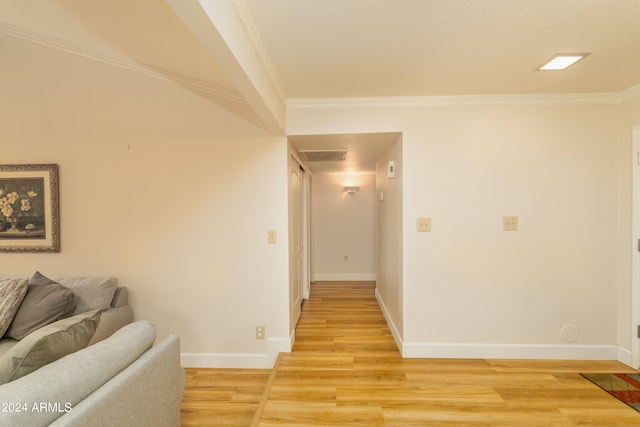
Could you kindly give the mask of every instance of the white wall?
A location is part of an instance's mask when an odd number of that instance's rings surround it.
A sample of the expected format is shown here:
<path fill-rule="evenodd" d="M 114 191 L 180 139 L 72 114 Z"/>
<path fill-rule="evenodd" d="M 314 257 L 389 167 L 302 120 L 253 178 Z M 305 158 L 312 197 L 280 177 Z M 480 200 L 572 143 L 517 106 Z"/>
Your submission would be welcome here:
<path fill-rule="evenodd" d="M 402 237 L 402 177 L 403 173 L 402 150 L 402 138 L 401 136 L 377 162 L 376 173 L 377 190 L 378 195 L 382 194 L 382 200 L 378 199 L 377 203 L 378 219 L 378 279 L 376 285 L 377 297 L 397 342 L 401 348 L 403 332 L 403 289 L 402 270 L 403 266 Z M 395 172 L 393 177 L 388 176 L 388 165 L 390 161 L 394 161 L 394 168 Z"/>
<path fill-rule="evenodd" d="M 376 175 L 358 175 L 316 174 L 313 179 L 312 202 L 313 233 L 314 281 L 376 280 L 376 243 L 377 239 L 376 220 Z M 353 195 L 344 191 L 344 186 L 359 186 L 360 190 Z"/>
<path fill-rule="evenodd" d="M 618 351 L 617 333 L 618 229 L 618 164 L 617 153 L 619 105 L 608 100 L 596 105 L 572 101 L 563 106 L 555 99 L 546 104 L 516 97 L 480 99 L 481 105 L 458 104 L 414 106 L 406 109 L 372 105 L 367 108 L 349 107 L 348 102 L 336 108 L 290 106 L 288 125 L 289 134 L 321 134 L 398 131 L 403 132 L 403 353 L 409 356 L 434 356 L 615 358 Z M 502 232 L 502 216 L 517 215 L 521 223 L 519 232 Z M 416 217 L 432 217 L 432 233 L 415 232 Z"/>
<path fill-rule="evenodd" d="M 266 137 L 262 130 L 224 110 L 207 98 L 168 82 L 136 74 L 62 52 L 3 37 L 0 46 L 0 57 L 11 59 L 0 68 L 0 159 L 2 163 L 58 163 L 60 172 L 61 253 L 53 254 L 0 254 L 0 277 L 27 277 L 37 270 L 48 276 L 77 275 L 114 275 L 129 289 L 135 319 L 150 319 L 157 323 L 160 338 L 170 333 L 180 334 L 184 363 L 188 366 L 271 366 L 278 350 L 287 350 L 290 343 L 288 330 L 287 177 L 287 144 L 285 138 Z M 280 244 L 267 245 L 267 229 L 277 229 Z M 255 325 L 266 325 L 267 340 L 255 340 Z"/>
<path fill-rule="evenodd" d="M 636 356 L 634 367 L 638 367 L 640 355 L 640 345 L 637 335 L 637 327 L 640 323 L 640 256 L 637 250 L 637 242 L 640 237 L 640 216 L 632 217 L 632 200 L 635 195 L 637 214 L 640 214 L 640 193 L 632 194 L 633 169 L 636 168 L 636 174 L 640 177 L 640 166 L 637 160 L 637 153 L 632 153 L 632 136 L 631 131 L 634 126 L 640 126 L 640 97 L 636 97 L 622 103 L 621 107 L 620 134 L 618 148 L 618 189 L 620 214 L 618 223 L 620 236 L 618 266 L 619 271 L 618 294 L 618 341 L 623 348 L 629 349 L 635 346 Z M 638 288 L 632 293 L 632 280 Z M 636 180 L 636 189 L 640 189 L 640 180 Z M 636 318 L 632 317 L 633 307 L 636 308 Z M 636 230 L 632 231 L 632 224 L 636 225 Z M 632 271 L 636 273 L 633 277 Z"/>

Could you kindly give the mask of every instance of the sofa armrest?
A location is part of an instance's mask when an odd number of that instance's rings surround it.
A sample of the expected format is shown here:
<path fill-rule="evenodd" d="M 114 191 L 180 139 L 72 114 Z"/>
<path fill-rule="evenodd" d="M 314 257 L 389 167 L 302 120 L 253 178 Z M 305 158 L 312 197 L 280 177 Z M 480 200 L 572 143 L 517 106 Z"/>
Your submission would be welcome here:
<path fill-rule="evenodd" d="M 73 412 L 82 402 L 133 364 L 151 349 L 156 336 L 155 324 L 149 321 L 140 321 L 126 326 L 104 341 L 80 350 L 46 365 L 27 375 L 0 386 L 0 402 L 11 405 L 18 411 L 0 412 L 0 424 L 4 427 L 47 426 L 67 411 Z M 85 420 L 86 424 L 91 426 L 91 420 Z M 40 409 L 42 404 L 46 406 L 45 410 Z M 137 425 L 124 423 L 118 425 Z"/>
<path fill-rule="evenodd" d="M 184 370 L 180 365 L 180 343 L 178 335 L 170 335 L 142 355 L 135 361 L 93 393 L 51 424 L 56 427 L 101 427 L 122 426 L 151 427 L 180 427 L 180 408 L 184 385 Z"/>

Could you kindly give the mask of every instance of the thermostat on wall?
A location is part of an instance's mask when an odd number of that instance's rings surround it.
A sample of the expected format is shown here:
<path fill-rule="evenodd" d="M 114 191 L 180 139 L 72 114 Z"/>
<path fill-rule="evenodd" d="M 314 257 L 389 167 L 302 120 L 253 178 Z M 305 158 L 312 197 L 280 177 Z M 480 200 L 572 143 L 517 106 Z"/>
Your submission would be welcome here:
<path fill-rule="evenodd" d="M 388 167 L 387 176 L 390 178 L 394 178 L 395 176 L 395 165 L 394 161 L 389 161 L 388 163 Z"/>

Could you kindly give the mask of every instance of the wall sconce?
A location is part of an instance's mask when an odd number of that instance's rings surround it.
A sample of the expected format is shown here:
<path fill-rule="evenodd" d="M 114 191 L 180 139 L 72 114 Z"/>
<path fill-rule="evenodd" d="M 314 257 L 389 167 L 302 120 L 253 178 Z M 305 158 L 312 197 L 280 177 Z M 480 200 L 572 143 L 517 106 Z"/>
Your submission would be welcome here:
<path fill-rule="evenodd" d="M 358 186 L 345 186 L 344 189 L 344 191 L 348 192 L 350 194 L 354 194 L 359 191 L 360 187 Z"/>

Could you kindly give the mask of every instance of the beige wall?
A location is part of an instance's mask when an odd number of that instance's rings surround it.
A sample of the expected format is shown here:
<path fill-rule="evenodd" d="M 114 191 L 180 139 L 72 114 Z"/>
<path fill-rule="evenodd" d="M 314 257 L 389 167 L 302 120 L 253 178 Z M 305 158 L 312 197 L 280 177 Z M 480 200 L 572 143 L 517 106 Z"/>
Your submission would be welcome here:
<path fill-rule="evenodd" d="M 359 175 L 315 174 L 313 180 L 312 201 L 313 235 L 314 281 L 331 280 L 376 280 L 376 243 L 377 239 L 376 222 L 376 175 Z M 354 194 L 349 194 L 344 191 L 344 186 L 359 186 L 360 190 Z"/>
<path fill-rule="evenodd" d="M 0 153 L 2 163 L 56 163 L 60 166 L 62 250 L 59 254 L 0 254 L 0 277 L 25 277 L 38 270 L 47 275 L 111 274 L 129 288 L 136 318 L 155 320 L 161 335 L 180 333 L 187 365 L 232 366 L 269 366 L 277 351 L 288 347 L 287 171 L 286 139 L 267 137 L 263 130 L 222 108 L 218 101 L 167 82 L 5 36 L 0 44 L 0 56 L 15 58 L 0 67 Z M 438 106 L 290 109 L 288 119 L 289 134 L 402 132 L 401 258 L 396 265 L 400 284 L 384 283 L 378 292 L 400 337 L 405 355 L 607 358 L 615 353 L 627 359 L 631 340 L 630 275 L 630 126 L 640 123 L 640 102 L 559 105 L 556 98 L 547 105 L 525 105 L 517 97 L 481 106 Z M 501 230 L 502 215 L 519 215 L 520 231 L 508 234 Z M 432 233 L 415 233 L 415 218 L 432 217 Z M 253 328 L 265 324 L 268 340 L 256 342 Z M 278 230 L 278 245 L 266 244 L 267 229 Z M 566 341 L 577 330 L 576 341 Z"/>
<path fill-rule="evenodd" d="M 380 106 L 363 108 L 344 106 L 328 108 L 291 108 L 288 117 L 288 132 L 295 134 L 402 131 L 403 168 L 403 280 L 402 326 L 404 355 L 429 356 L 467 356 L 615 358 L 617 353 L 618 259 L 618 141 L 619 104 L 611 103 L 559 105 L 556 99 L 546 104 L 516 97 L 485 98 L 481 106 L 455 105 L 455 99 L 449 105 L 403 108 Z M 502 216 L 517 215 L 521 224 L 518 232 L 502 232 Z M 415 233 L 415 219 L 424 216 L 432 218 L 432 233 Z"/>
<path fill-rule="evenodd" d="M 24 54 L 20 59 L 0 66 L 0 158 L 3 163 L 58 163 L 60 172 L 61 253 L 55 254 L 0 254 L 0 277 L 27 277 L 37 270 L 48 276 L 75 275 L 114 275 L 128 288 L 136 319 L 151 319 L 157 323 L 160 337 L 173 332 L 180 335 L 186 365 L 232 366 L 269 366 L 279 349 L 288 348 L 287 193 L 287 147 L 285 138 L 266 137 L 262 130 L 235 116 L 205 97 L 168 82 L 122 70 L 61 52 L 3 38 L 0 49 L 12 49 L 17 43 Z M 255 325 L 266 325 L 267 340 L 255 340 Z M 267 245 L 267 229 L 276 229 L 280 244 Z"/>

